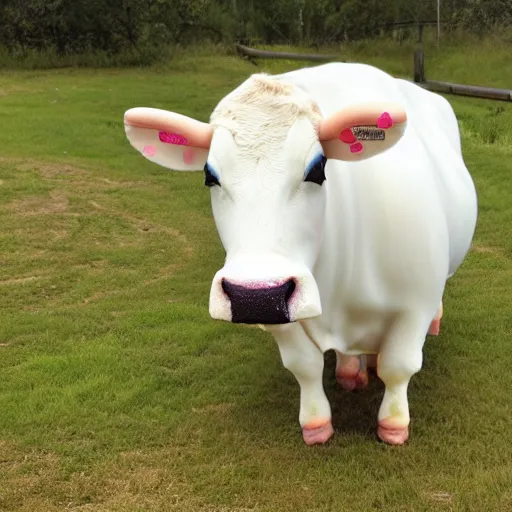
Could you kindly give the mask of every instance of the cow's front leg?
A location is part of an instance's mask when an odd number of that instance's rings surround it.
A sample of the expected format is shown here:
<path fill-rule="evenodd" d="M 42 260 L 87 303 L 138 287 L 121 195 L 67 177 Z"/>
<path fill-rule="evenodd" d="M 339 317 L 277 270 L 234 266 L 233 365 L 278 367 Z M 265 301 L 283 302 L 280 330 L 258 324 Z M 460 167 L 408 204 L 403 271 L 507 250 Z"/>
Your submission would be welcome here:
<path fill-rule="evenodd" d="M 333 429 L 331 421 L 331 409 L 323 388 L 322 375 L 323 377 L 324 358 L 323 354 L 313 341 L 309 338 L 300 324 L 296 323 L 270 329 L 278 344 L 282 360 L 284 366 L 293 373 L 300 386 L 300 407 L 299 420 L 302 430 L 305 443 L 309 445 L 322 444 L 328 441 L 333 434 Z"/>
<path fill-rule="evenodd" d="M 385 383 L 385 391 L 378 417 L 378 435 L 381 440 L 390 444 L 403 444 L 408 440 L 410 419 L 407 393 L 407 389 L 411 377 L 421 369 L 422 361 L 422 350 L 425 339 L 425 335 L 430 320 L 407 317 L 399 319 L 393 327 L 382 346 L 378 361 L 377 371 L 380 378 Z"/>

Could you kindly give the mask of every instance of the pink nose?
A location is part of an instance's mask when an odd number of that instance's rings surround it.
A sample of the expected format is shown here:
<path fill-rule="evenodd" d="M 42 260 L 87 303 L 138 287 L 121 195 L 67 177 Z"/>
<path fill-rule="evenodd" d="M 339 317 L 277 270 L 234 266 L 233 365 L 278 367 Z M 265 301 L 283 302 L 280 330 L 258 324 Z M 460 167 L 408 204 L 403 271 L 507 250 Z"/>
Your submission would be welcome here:
<path fill-rule="evenodd" d="M 224 278 L 222 281 L 222 289 L 231 302 L 232 323 L 260 324 L 284 324 L 290 322 L 289 305 L 289 301 L 296 288 L 295 280 L 292 278 L 280 285 L 256 288 L 235 284 Z"/>

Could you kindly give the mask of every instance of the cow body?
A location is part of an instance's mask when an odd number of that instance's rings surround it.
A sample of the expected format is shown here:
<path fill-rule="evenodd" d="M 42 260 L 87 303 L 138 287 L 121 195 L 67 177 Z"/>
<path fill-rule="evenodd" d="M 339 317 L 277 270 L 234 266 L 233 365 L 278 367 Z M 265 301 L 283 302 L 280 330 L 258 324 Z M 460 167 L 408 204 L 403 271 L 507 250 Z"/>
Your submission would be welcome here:
<path fill-rule="evenodd" d="M 165 126 L 179 126 L 197 142 L 198 156 L 204 155 L 207 181 L 212 187 L 212 207 L 219 235 L 226 250 L 226 263 L 213 279 L 209 308 L 213 318 L 264 325 L 278 343 L 284 365 L 296 376 L 301 389 L 299 418 L 306 444 L 323 443 L 332 435 L 331 412 L 322 384 L 323 352 L 334 349 L 338 356 L 337 377 L 352 389 L 365 370 L 354 356 L 378 354 L 378 373 L 386 388 L 379 414 L 379 437 L 390 444 L 401 444 L 407 439 L 409 419 L 407 389 L 410 378 L 421 368 L 423 344 L 430 324 L 439 312 L 446 280 L 458 269 L 470 246 L 476 222 L 477 204 L 474 185 L 462 159 L 457 121 L 447 101 L 406 81 L 398 80 L 375 68 L 357 64 L 330 64 L 275 76 L 250 78 L 217 105 L 208 128 L 172 118 Z M 336 149 L 346 130 L 335 140 L 328 139 L 340 111 L 349 112 L 344 118 L 354 118 L 351 107 L 368 102 L 398 104 L 406 111 L 408 123 L 402 138 L 390 148 L 364 160 L 350 153 L 374 150 L 368 141 Z M 126 117 L 137 129 L 129 137 L 135 147 L 152 159 L 156 150 L 147 127 L 162 126 L 161 121 L 148 122 L 142 113 Z M 164 159 L 174 157 L 176 149 L 163 148 L 153 161 L 176 169 Z M 183 152 L 182 170 L 194 169 Z M 377 121 L 391 117 L 387 112 Z"/>
<path fill-rule="evenodd" d="M 333 349 L 348 354 L 378 353 L 379 345 L 392 318 L 404 312 L 421 310 L 425 316 L 433 318 L 440 303 L 447 278 L 452 275 L 463 260 L 470 246 L 475 226 L 477 209 L 474 185 L 462 159 L 457 121 L 448 102 L 441 97 L 406 81 L 398 80 L 372 67 L 358 64 L 332 64 L 281 75 L 279 79 L 293 84 L 308 92 L 326 116 L 344 106 L 360 102 L 364 99 L 394 101 L 404 106 L 408 114 L 408 127 L 404 136 L 392 149 L 363 162 L 343 162 L 332 160 L 327 163 L 327 202 L 323 242 L 313 271 L 320 293 L 322 312 L 320 316 L 302 321 L 322 351 Z"/>
<path fill-rule="evenodd" d="M 270 329 L 281 343 L 284 362 L 299 373 L 306 368 L 309 349 L 293 355 L 294 345 L 301 348 L 309 337 L 321 353 L 334 348 L 338 355 L 339 377 L 343 378 L 344 355 L 378 354 L 384 351 L 388 368 L 377 369 L 384 381 L 391 382 L 402 373 L 404 381 L 421 368 L 421 351 L 429 324 L 438 311 L 446 281 L 456 270 L 469 250 L 476 223 L 477 203 L 474 185 L 462 159 L 458 126 L 453 111 L 445 99 L 406 81 L 395 79 L 372 67 L 355 64 L 332 64 L 282 75 L 279 79 L 291 83 L 311 94 L 326 116 L 343 106 L 370 99 L 394 101 L 404 106 L 408 115 L 408 127 L 402 139 L 392 149 L 363 162 L 329 161 L 327 165 L 327 202 L 323 242 L 313 273 L 319 289 L 323 314 L 288 326 Z M 409 419 L 404 389 L 390 392 L 387 384 L 386 398 L 381 409 L 379 434 L 386 441 L 399 444 L 407 438 L 405 428 Z M 330 434 L 330 424 L 315 420 L 319 413 L 310 414 L 316 408 L 304 403 L 301 418 L 307 442 L 323 442 Z M 324 418 L 331 417 L 323 391 L 317 388 L 309 402 L 317 404 Z M 321 366 L 320 358 L 315 354 L 313 358 Z M 301 379 L 307 389 L 306 379 Z"/>

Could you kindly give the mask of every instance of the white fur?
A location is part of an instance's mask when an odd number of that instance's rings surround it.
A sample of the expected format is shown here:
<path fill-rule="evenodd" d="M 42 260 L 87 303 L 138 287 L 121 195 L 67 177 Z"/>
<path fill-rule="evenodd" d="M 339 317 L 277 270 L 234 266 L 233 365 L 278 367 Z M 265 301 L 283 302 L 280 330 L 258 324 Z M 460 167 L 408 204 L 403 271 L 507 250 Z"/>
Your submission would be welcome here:
<path fill-rule="evenodd" d="M 420 369 L 426 332 L 442 299 L 446 279 L 457 269 L 469 248 L 476 223 L 476 196 L 472 180 L 462 160 L 457 122 L 449 104 L 441 97 L 368 66 L 349 64 L 332 64 L 265 79 L 292 85 L 280 93 L 270 87 L 252 88 L 250 80 L 224 99 L 211 116 L 215 129 L 209 160 L 218 171 L 222 186 L 212 188 L 212 207 L 218 230 L 227 253 L 226 264 L 213 281 L 210 306 L 212 317 L 230 319 L 228 302 L 220 288 L 220 278 L 226 277 L 242 284 L 256 281 L 271 284 L 286 278 L 299 276 L 300 303 L 290 305 L 297 323 L 284 326 L 267 326 L 277 339 L 288 368 L 296 375 L 301 387 L 301 425 L 307 426 L 328 415 L 321 384 L 323 361 L 303 348 L 308 339 L 320 353 L 330 349 L 346 354 L 380 353 L 379 373 L 387 388 L 378 419 L 406 429 L 409 419 L 406 388 L 412 375 Z M 405 107 L 409 124 L 404 137 L 392 149 L 363 162 L 327 162 L 327 180 L 323 186 L 301 182 L 306 164 L 320 149 L 315 130 L 319 110 L 326 117 L 339 109 L 364 101 L 393 101 Z M 312 311 L 319 311 L 323 314 L 307 319 Z"/>

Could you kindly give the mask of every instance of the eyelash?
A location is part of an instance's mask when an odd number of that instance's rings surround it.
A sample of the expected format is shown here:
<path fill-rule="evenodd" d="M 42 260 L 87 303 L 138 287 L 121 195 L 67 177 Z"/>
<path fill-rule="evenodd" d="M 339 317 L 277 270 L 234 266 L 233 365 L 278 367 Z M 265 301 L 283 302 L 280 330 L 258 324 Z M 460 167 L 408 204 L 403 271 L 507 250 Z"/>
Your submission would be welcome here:
<path fill-rule="evenodd" d="M 326 179 L 325 172 L 325 167 L 327 159 L 323 154 L 317 156 L 311 163 L 308 170 L 306 172 L 304 179 L 305 182 L 312 182 L 317 184 L 321 186 Z"/>
<path fill-rule="evenodd" d="M 220 182 L 219 182 L 218 178 L 212 168 L 206 163 L 204 167 L 205 181 L 205 186 L 209 187 L 216 186 L 220 186 Z"/>

